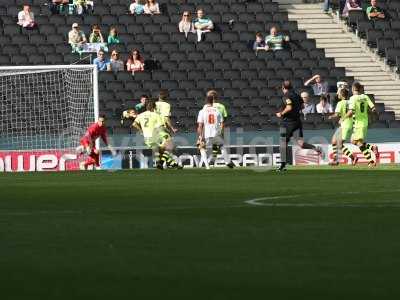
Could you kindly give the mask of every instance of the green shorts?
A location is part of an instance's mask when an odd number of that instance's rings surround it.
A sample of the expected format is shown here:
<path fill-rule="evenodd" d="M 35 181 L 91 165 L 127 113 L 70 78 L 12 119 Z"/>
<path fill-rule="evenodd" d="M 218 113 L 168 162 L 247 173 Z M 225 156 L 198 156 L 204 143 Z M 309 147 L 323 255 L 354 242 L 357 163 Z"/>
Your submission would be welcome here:
<path fill-rule="evenodd" d="M 361 126 L 357 127 L 354 127 L 353 130 L 352 139 L 353 141 L 357 141 L 361 140 L 365 141 L 367 134 L 368 126 Z"/>
<path fill-rule="evenodd" d="M 144 141 L 145 145 L 150 148 L 153 149 L 157 147 L 161 147 L 164 146 L 167 141 L 171 139 L 171 137 L 169 133 L 165 131 L 160 131 L 155 137 L 145 138 Z"/>
<path fill-rule="evenodd" d="M 342 127 L 340 128 L 341 132 L 342 141 L 345 141 L 349 140 L 352 134 L 353 128 L 351 127 Z"/>

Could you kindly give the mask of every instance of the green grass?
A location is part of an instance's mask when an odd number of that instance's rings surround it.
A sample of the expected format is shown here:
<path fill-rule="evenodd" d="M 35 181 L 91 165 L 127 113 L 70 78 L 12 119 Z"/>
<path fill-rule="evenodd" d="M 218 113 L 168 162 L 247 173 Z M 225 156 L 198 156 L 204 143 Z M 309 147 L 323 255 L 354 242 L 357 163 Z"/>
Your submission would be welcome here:
<path fill-rule="evenodd" d="M 277 299 L 396 299 L 400 294 L 398 281 L 400 265 L 400 169 L 396 166 L 369 170 L 365 168 L 295 168 L 283 174 L 259 170 L 220 170 L 144 171 L 6 174 L 0 175 L 0 299 Z M 288 206 L 258 206 L 244 203 L 251 198 L 275 197 L 258 202 L 264 204 L 283 204 Z M 302 207 L 291 205 L 300 203 L 310 205 Z"/>

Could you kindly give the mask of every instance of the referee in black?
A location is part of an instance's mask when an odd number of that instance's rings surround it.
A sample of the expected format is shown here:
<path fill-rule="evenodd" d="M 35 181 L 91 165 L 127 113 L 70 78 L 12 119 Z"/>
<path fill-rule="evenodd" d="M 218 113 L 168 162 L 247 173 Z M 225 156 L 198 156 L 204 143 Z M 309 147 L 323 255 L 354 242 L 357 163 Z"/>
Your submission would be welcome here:
<path fill-rule="evenodd" d="M 296 133 L 296 140 L 298 145 L 303 149 L 312 149 L 322 156 L 322 151 L 320 147 L 317 147 L 311 144 L 305 143 L 303 139 L 303 131 L 301 119 L 301 111 L 304 107 L 304 103 L 302 99 L 293 89 L 289 80 L 285 80 L 282 85 L 283 99 L 282 107 L 282 111 L 275 113 L 277 117 L 282 119 L 280 126 L 280 148 L 281 164 L 276 171 L 282 171 L 286 170 L 287 159 L 288 153 L 288 144 L 292 136 Z"/>

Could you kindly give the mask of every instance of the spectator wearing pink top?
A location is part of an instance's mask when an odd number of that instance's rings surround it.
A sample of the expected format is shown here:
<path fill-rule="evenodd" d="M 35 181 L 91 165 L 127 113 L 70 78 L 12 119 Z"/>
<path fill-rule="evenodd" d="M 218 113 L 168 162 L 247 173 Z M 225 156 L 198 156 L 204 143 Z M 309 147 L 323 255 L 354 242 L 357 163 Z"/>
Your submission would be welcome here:
<path fill-rule="evenodd" d="M 144 6 L 144 14 L 152 14 L 150 15 L 160 14 L 159 4 L 155 1 L 157 0 L 147 0 L 145 5 Z"/>
<path fill-rule="evenodd" d="M 361 4 L 359 0 L 346 0 L 346 1 L 342 14 L 343 17 L 348 17 L 349 13 L 349 11 L 358 10 L 362 10 Z"/>
<path fill-rule="evenodd" d="M 17 24 L 25 28 L 32 28 L 36 26 L 36 24 L 34 20 L 34 14 L 31 10 L 29 5 L 24 5 L 23 8 L 23 10 L 18 13 L 18 22 Z"/>
<path fill-rule="evenodd" d="M 133 73 L 136 72 L 140 72 L 144 71 L 144 61 L 142 57 L 137 49 L 133 49 L 129 55 L 126 65 L 127 67 L 127 71 L 129 71 Z"/>

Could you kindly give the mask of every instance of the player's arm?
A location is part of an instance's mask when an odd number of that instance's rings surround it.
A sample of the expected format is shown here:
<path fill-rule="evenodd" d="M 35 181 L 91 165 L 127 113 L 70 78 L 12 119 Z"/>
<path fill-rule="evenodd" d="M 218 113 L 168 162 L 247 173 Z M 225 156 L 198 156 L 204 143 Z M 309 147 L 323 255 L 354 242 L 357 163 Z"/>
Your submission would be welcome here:
<path fill-rule="evenodd" d="M 112 145 L 109 143 L 106 130 L 104 130 L 101 135 L 101 139 L 102 139 L 104 143 L 108 148 L 111 152 L 112 156 L 116 156 L 116 152 Z"/>
<path fill-rule="evenodd" d="M 293 107 L 292 104 L 292 100 L 290 99 L 286 99 L 285 104 L 286 102 L 285 109 L 284 107 L 283 111 L 276 113 L 276 116 L 280 118 L 282 117 L 289 112 L 292 111 Z"/>
<path fill-rule="evenodd" d="M 178 131 L 177 128 L 173 127 L 171 122 L 170 117 L 164 117 L 165 121 L 165 126 L 167 129 L 168 130 L 173 133 L 176 133 Z"/>
<path fill-rule="evenodd" d="M 140 124 L 137 120 L 137 119 L 132 123 L 132 127 L 136 129 L 137 131 L 142 132 L 142 129 Z"/>
<path fill-rule="evenodd" d="M 199 121 L 197 129 L 198 139 L 200 140 L 204 140 L 204 123 L 200 122 Z"/>
<path fill-rule="evenodd" d="M 374 104 L 370 98 L 371 97 L 367 96 L 367 102 L 368 106 L 371 111 L 371 112 L 376 113 L 377 113 L 376 108 Z"/>

